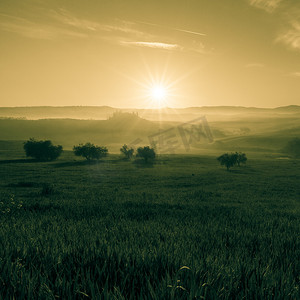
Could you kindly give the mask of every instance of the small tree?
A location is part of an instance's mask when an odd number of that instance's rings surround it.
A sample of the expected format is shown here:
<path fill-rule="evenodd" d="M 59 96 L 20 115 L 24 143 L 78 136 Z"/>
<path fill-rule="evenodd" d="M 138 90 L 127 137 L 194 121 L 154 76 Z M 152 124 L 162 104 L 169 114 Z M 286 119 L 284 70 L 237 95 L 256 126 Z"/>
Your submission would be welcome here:
<path fill-rule="evenodd" d="M 223 167 L 224 164 L 228 170 L 235 165 L 236 165 L 238 157 L 237 153 L 226 153 L 217 158 L 217 159 Z"/>
<path fill-rule="evenodd" d="M 105 147 L 98 146 L 90 143 L 85 143 L 87 144 L 80 144 L 76 146 L 73 147 L 74 154 L 77 156 L 81 156 L 85 158 L 90 161 L 91 160 L 98 160 L 103 157 L 106 157 L 108 153 L 108 149 Z"/>
<path fill-rule="evenodd" d="M 61 154 L 63 150 L 63 149 L 62 145 L 54 146 L 50 140 L 48 140 L 42 141 L 44 140 L 37 141 L 33 138 L 30 138 L 29 140 L 24 143 L 24 149 L 27 157 L 32 157 L 38 160 L 45 161 L 51 161 L 57 159 Z"/>
<path fill-rule="evenodd" d="M 125 155 L 126 159 L 131 159 L 133 155 L 134 151 L 134 149 L 130 147 L 128 147 L 125 143 L 122 147 L 121 149 L 120 147 L 120 152 Z"/>
<path fill-rule="evenodd" d="M 144 147 L 140 147 L 137 149 L 137 153 L 136 156 L 139 157 L 143 158 L 144 159 L 146 163 L 150 160 L 148 159 L 155 159 L 156 155 L 155 151 L 154 149 L 149 147 L 150 146 L 146 146 Z"/>
<path fill-rule="evenodd" d="M 238 166 L 240 166 L 240 164 L 246 164 L 247 158 L 245 153 L 239 152 L 238 154 L 236 151 L 237 158 L 236 163 L 237 161 Z"/>

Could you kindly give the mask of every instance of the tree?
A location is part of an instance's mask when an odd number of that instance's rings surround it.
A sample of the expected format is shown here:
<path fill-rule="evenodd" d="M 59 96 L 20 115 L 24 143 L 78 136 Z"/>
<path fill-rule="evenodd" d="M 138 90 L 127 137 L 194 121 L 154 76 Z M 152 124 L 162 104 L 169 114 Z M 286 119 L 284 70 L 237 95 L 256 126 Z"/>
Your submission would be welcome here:
<path fill-rule="evenodd" d="M 120 152 L 125 155 L 126 159 L 131 159 L 133 155 L 134 151 L 134 149 L 130 147 L 128 147 L 125 143 L 122 147 L 121 149 L 120 147 Z"/>
<path fill-rule="evenodd" d="M 30 138 L 29 140 L 24 143 L 24 149 L 27 157 L 32 157 L 38 160 L 45 161 L 51 161 L 57 159 L 61 154 L 63 150 L 63 149 L 62 145 L 54 146 L 50 140 L 48 140 L 42 141 L 44 140 L 37 141 L 33 138 Z"/>
<path fill-rule="evenodd" d="M 154 148 L 150 148 L 149 146 L 144 146 L 146 147 L 140 147 L 137 149 L 137 153 L 136 156 L 139 157 L 143 158 L 144 159 L 146 163 L 150 160 L 148 159 L 153 159 L 157 156 L 156 155 Z"/>
<path fill-rule="evenodd" d="M 236 152 L 237 157 L 237 161 L 236 161 L 238 165 L 239 167 L 240 165 L 241 164 L 245 164 L 247 160 L 246 154 L 241 152 L 238 153 Z"/>
<path fill-rule="evenodd" d="M 295 138 L 291 140 L 287 143 L 287 144 L 283 150 L 285 152 L 291 156 L 295 158 L 300 158 L 300 138 Z"/>
<path fill-rule="evenodd" d="M 85 143 L 87 144 L 80 144 L 76 146 L 73 147 L 74 154 L 77 156 L 81 156 L 85 158 L 90 161 L 91 160 L 98 160 L 103 157 L 106 157 L 108 153 L 108 149 L 105 147 L 98 146 L 90 143 Z"/>
<path fill-rule="evenodd" d="M 238 154 L 236 153 L 226 153 L 217 158 L 217 159 L 223 167 L 224 164 L 228 170 L 232 167 L 237 164 Z"/>

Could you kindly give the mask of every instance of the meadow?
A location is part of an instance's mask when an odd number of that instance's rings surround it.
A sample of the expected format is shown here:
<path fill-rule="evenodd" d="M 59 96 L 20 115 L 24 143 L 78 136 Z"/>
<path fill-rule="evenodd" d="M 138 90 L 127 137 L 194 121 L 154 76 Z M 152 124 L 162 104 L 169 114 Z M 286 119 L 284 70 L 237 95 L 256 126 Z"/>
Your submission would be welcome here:
<path fill-rule="evenodd" d="M 1 187 L 0 192 L 0 299 L 216 299 L 300 299 L 300 247 L 299 231 L 300 225 L 300 160 L 282 159 L 265 153 L 249 154 L 247 165 L 228 172 L 217 163 L 216 155 L 160 155 L 153 165 L 123 160 L 118 154 L 113 154 L 101 161 L 94 163 L 75 157 L 72 152 L 66 150 L 56 162 L 38 162 L 26 159 L 17 142 L 12 148 L 2 146 L 0 156 Z"/>

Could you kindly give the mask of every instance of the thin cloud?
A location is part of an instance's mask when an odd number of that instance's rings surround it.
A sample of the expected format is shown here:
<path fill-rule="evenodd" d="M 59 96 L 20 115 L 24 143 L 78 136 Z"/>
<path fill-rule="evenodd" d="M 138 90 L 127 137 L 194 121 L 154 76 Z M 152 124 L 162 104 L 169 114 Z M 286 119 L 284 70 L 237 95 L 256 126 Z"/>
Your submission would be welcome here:
<path fill-rule="evenodd" d="M 173 29 L 177 31 L 190 34 L 202 36 L 206 36 L 206 34 L 198 32 L 187 30 L 175 28 L 170 28 Z"/>
<path fill-rule="evenodd" d="M 188 30 L 177 28 L 162 26 L 158 24 L 152 23 L 147 22 L 137 21 L 137 23 L 156 27 L 164 28 L 177 31 L 180 32 L 196 35 L 201 36 L 206 36 L 206 34 L 204 33 Z"/>
<path fill-rule="evenodd" d="M 105 32 L 110 34 L 111 38 L 118 40 L 117 34 L 121 34 L 137 38 L 153 38 L 153 36 L 137 30 L 133 28 L 134 23 L 117 20 L 115 20 L 114 24 L 104 24 L 76 17 L 66 10 L 62 9 L 52 10 L 46 15 L 45 21 L 37 23 L 27 19 L 0 13 L 0 30 L 14 33 L 25 37 L 37 39 L 54 39 L 60 36 L 64 36 L 81 38 L 85 38 L 93 36 L 105 38 Z M 116 36 L 114 38 L 114 32 Z"/>
<path fill-rule="evenodd" d="M 214 52 L 212 51 L 207 51 L 205 50 L 203 45 L 198 43 L 191 43 L 193 44 L 189 46 L 187 45 L 183 46 L 183 45 L 172 43 L 158 42 L 154 42 L 134 41 L 120 41 L 119 44 L 123 46 L 142 47 L 157 49 L 167 50 L 172 51 L 179 51 L 189 53 L 195 53 L 204 55 L 211 54 Z"/>
<path fill-rule="evenodd" d="M 176 43 L 146 42 L 126 41 L 122 41 L 119 43 L 123 45 L 130 46 L 128 45 L 135 46 L 146 47 L 170 50 L 174 50 L 188 52 L 193 52 L 199 54 L 211 54 L 213 51 L 207 51 L 203 43 L 198 39 L 194 39 L 189 42 L 186 41 L 184 45 Z M 155 27 L 164 28 L 170 30 L 181 32 L 187 34 L 199 36 L 206 36 L 206 34 L 204 33 L 193 31 L 177 28 L 163 26 L 153 23 L 139 21 L 135 21 L 135 23 L 131 23 L 131 25 L 136 25 L 141 24 Z M 148 36 L 148 40 L 161 39 L 164 37 L 152 36 L 153 37 Z"/>
<path fill-rule="evenodd" d="M 277 8 L 283 0 L 249 0 L 250 5 L 251 5 L 257 8 L 262 9 L 269 13 L 271 13 L 275 10 L 277 9 Z"/>
<path fill-rule="evenodd" d="M 121 45 L 135 46 L 153 48 L 157 49 L 172 50 L 178 50 L 182 48 L 180 46 L 176 44 L 172 44 L 160 42 L 144 42 L 140 41 L 132 42 L 121 41 Z"/>
<path fill-rule="evenodd" d="M 83 19 L 80 19 L 74 16 L 64 9 L 61 9 L 57 10 L 52 10 L 49 14 L 49 16 L 61 23 L 81 30 L 95 31 L 99 28 L 99 24 L 98 23 Z"/>
<path fill-rule="evenodd" d="M 57 10 L 52 10 L 49 16 L 57 20 L 61 24 L 76 28 L 76 29 L 85 31 L 94 32 L 99 32 L 103 31 L 108 32 L 119 32 L 127 34 L 132 34 L 138 36 L 144 35 L 144 33 L 133 28 L 134 23 L 120 20 L 115 20 L 115 24 L 105 24 L 76 17 L 65 9 L 61 9 Z"/>
<path fill-rule="evenodd" d="M 14 33 L 28 38 L 37 39 L 54 39 L 60 35 L 74 37 L 86 37 L 83 33 L 76 32 L 61 28 L 58 28 L 54 26 L 44 25 L 46 24 L 40 24 L 30 21 L 26 19 L 8 15 L 4 14 L 0 14 L 1 18 L 0 23 L 0 29 L 4 31 Z"/>
<path fill-rule="evenodd" d="M 298 21 L 292 21 L 290 24 L 290 28 L 285 32 L 279 35 L 277 39 L 276 38 L 276 42 L 281 42 L 285 44 L 290 48 L 296 50 L 300 50 L 300 22 Z"/>
<path fill-rule="evenodd" d="M 61 36 L 65 37 L 82 38 L 100 38 L 104 40 L 124 46 L 129 46 L 178 51 L 193 52 L 200 54 L 207 54 L 204 44 L 198 39 L 191 40 L 189 44 L 187 41 L 184 45 L 174 42 L 161 42 L 161 40 L 170 40 L 162 35 L 153 35 L 146 31 L 142 31 L 137 28 L 139 23 L 161 27 L 155 24 L 142 22 L 132 22 L 116 19 L 110 23 L 100 23 L 82 18 L 80 18 L 65 9 L 60 8 L 55 10 L 50 10 L 46 15 L 42 22 L 37 23 L 26 19 L 8 15 L 0 14 L 1 18 L 0 23 L 0 29 L 18 34 L 29 38 L 42 39 L 54 39 Z M 169 29 L 197 36 L 203 36 L 206 34 L 202 33 L 178 28 L 169 28 Z"/>

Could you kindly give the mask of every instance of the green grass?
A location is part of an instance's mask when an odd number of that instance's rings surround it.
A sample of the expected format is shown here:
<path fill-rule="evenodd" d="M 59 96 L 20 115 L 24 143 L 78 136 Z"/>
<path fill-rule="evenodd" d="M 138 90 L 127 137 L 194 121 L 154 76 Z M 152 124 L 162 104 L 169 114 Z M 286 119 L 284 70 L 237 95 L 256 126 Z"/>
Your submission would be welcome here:
<path fill-rule="evenodd" d="M 299 194 L 300 160 L 280 160 L 257 155 L 249 158 L 246 166 L 228 172 L 219 166 L 215 156 L 172 155 L 159 157 L 156 163 L 148 166 L 125 161 L 114 155 L 98 163 L 89 163 L 74 157 L 72 153 L 66 151 L 58 161 L 43 163 L 23 160 L 21 152 L 15 154 L 15 161 L 10 153 L 3 150 L 0 163 L 1 184 L 0 189 L 1 204 L 0 221 L 0 299 L 213 299 L 299 299 L 300 259 L 299 219 L 300 213 Z M 50 189 L 49 193 L 43 192 L 45 187 Z"/>

